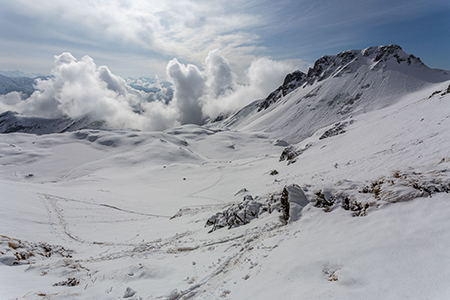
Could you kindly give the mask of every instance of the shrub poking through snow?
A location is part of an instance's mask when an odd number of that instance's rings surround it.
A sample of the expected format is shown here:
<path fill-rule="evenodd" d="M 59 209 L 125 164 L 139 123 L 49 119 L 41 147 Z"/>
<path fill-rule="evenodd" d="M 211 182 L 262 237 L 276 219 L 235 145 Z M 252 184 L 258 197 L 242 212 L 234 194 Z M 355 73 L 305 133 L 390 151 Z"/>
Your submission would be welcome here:
<path fill-rule="evenodd" d="M 325 195 L 322 190 L 319 190 L 314 193 L 316 197 L 316 201 L 314 205 L 315 207 L 322 208 L 325 212 L 329 212 L 334 204 L 335 200 L 334 197 L 330 194 Z"/>
<path fill-rule="evenodd" d="M 280 173 L 276 170 L 272 170 L 270 173 L 270 175 L 274 176 L 275 175 L 279 174 Z"/>
<path fill-rule="evenodd" d="M 366 203 L 364 204 L 355 200 L 356 199 L 350 199 L 348 196 L 343 199 L 341 207 L 345 210 L 349 210 L 354 212 L 352 216 L 357 217 L 366 216 L 367 214 L 367 210 L 370 206 L 370 203 Z"/>
<path fill-rule="evenodd" d="M 28 264 L 33 263 L 38 257 L 47 258 L 56 255 L 66 258 L 71 258 L 73 252 L 72 250 L 68 250 L 61 246 L 57 245 L 52 245 L 45 243 L 32 243 L 8 237 L 2 235 L 0 238 L 0 263 L 8 265 L 17 265 Z"/>
<path fill-rule="evenodd" d="M 63 281 L 53 284 L 53 286 L 75 286 L 79 285 L 80 281 L 79 279 L 75 278 L 68 278 L 67 280 Z"/>

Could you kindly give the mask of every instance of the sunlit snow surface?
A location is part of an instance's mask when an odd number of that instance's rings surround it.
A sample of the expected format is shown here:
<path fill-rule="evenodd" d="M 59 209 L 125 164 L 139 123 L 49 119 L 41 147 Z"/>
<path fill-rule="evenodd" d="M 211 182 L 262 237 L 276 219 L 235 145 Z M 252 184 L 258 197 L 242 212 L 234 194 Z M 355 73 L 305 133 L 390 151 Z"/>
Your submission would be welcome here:
<path fill-rule="evenodd" d="M 293 164 L 278 160 L 287 143 L 278 141 L 280 132 L 261 132 L 220 128 L 188 125 L 157 133 L 83 130 L 69 133 L 38 135 L 16 133 L 0 135 L 0 299 L 239 299 L 447 299 L 450 295 L 450 197 L 445 189 L 450 187 L 450 94 L 438 93 L 431 97 L 434 91 L 444 91 L 449 85 L 448 80 L 399 97 L 394 105 L 350 117 L 344 134 L 319 139 L 332 125 L 321 128 L 309 137 L 292 146 L 296 149 L 305 149 Z M 248 224 L 231 229 L 221 228 L 211 232 L 211 226 L 205 226 L 207 219 L 239 202 L 247 195 L 260 199 L 279 196 L 285 185 L 300 185 L 310 202 L 301 212 L 299 220 L 282 226 L 278 211 L 262 213 Z M 346 195 L 358 202 L 370 204 L 363 212 L 344 208 L 338 195 Z M 318 191 L 334 196 L 337 203 L 327 208 L 314 206 Z"/>

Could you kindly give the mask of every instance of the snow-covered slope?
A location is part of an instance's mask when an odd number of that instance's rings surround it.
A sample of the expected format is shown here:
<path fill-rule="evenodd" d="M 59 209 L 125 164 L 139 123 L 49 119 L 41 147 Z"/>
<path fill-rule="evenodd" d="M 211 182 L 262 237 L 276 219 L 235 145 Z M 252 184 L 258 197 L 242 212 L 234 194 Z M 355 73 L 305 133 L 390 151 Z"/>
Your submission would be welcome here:
<path fill-rule="evenodd" d="M 388 101 L 384 93 L 351 118 L 328 123 L 317 117 L 305 139 L 300 126 L 292 144 L 279 137 L 293 135 L 290 127 L 283 127 L 284 117 L 272 124 L 277 130 L 267 131 L 268 117 L 288 105 L 298 91 L 316 87 L 317 82 L 306 82 L 258 112 L 258 102 L 247 108 L 248 118 L 241 117 L 230 129 L 218 123 L 205 126 L 187 125 L 160 132 L 84 130 L 43 135 L 12 133 L 0 134 L 0 299 L 283 299 L 446 299 L 449 295 L 450 258 L 447 251 L 450 247 L 450 104 L 450 81 L 426 82 L 420 79 L 423 85 Z M 302 78 L 293 74 L 288 82 L 300 82 Z M 324 84 L 338 78 L 329 77 L 320 81 Z M 257 113 L 263 120 L 255 124 Z"/>
<path fill-rule="evenodd" d="M 291 141 L 298 141 L 309 136 L 320 128 L 365 112 L 382 108 L 397 102 L 404 96 L 436 83 L 450 80 L 450 72 L 429 68 L 413 55 L 408 55 L 396 44 L 386 46 L 372 47 L 362 50 L 349 50 L 334 56 L 325 56 L 317 60 L 313 67 L 305 74 L 299 71 L 286 77 L 285 83 L 265 99 L 254 102 L 223 122 L 224 126 L 242 130 L 263 130 L 269 132 L 277 132 L 282 137 Z"/>

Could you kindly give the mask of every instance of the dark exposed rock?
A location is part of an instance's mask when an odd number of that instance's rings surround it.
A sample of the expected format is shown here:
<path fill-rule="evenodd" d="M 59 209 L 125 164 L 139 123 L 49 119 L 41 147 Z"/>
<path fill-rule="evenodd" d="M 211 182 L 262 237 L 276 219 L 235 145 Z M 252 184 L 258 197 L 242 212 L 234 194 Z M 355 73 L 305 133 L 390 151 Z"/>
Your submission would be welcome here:
<path fill-rule="evenodd" d="M 335 201 L 334 197 L 330 194 L 332 193 L 326 193 L 321 190 L 319 190 L 314 193 L 316 197 L 316 201 L 314 205 L 315 207 L 322 208 L 325 212 L 329 212 L 332 206 L 334 205 Z"/>
<path fill-rule="evenodd" d="M 53 286 L 75 286 L 79 285 L 80 281 L 78 278 L 68 278 L 67 280 L 63 281 L 53 284 Z"/>
<path fill-rule="evenodd" d="M 290 210 L 289 197 L 289 193 L 286 188 L 287 187 L 284 187 L 280 200 L 281 213 L 280 218 L 280 220 L 284 226 L 285 225 L 287 224 L 290 217 Z"/>
<path fill-rule="evenodd" d="M 433 92 L 429 97 L 429 99 L 438 94 L 442 95 L 440 96 L 446 96 L 444 95 L 450 94 L 450 84 L 447 89 L 443 91 L 440 90 L 438 91 Z"/>
<path fill-rule="evenodd" d="M 304 80 L 307 84 L 311 85 L 317 82 L 319 82 L 331 76 L 338 77 L 345 73 L 351 72 L 352 70 L 351 65 L 359 59 L 359 55 L 365 58 L 373 57 L 373 62 L 378 62 L 377 67 L 378 65 L 394 58 L 397 63 L 405 63 L 409 65 L 413 63 L 418 64 L 423 64 L 421 60 L 413 55 L 407 55 L 403 52 L 401 47 L 397 45 L 385 45 L 387 46 L 373 47 L 362 50 L 351 50 L 345 51 L 333 56 L 323 56 L 316 61 L 313 67 L 308 70 L 306 78 Z"/>
<path fill-rule="evenodd" d="M 215 118 L 208 121 L 206 122 L 209 123 L 213 123 L 222 121 L 230 116 L 230 113 L 228 112 L 225 112 L 221 113 L 216 117 Z"/>
<path fill-rule="evenodd" d="M 280 156 L 279 162 L 280 161 L 287 161 L 288 163 L 288 165 L 296 162 L 296 158 L 309 148 L 311 145 L 312 144 L 308 144 L 304 147 L 306 148 L 296 150 L 293 146 L 289 146 L 284 149 Z"/>
<path fill-rule="evenodd" d="M 212 232 L 220 228 L 227 227 L 229 229 L 247 224 L 253 219 L 258 218 L 259 214 L 268 209 L 262 210 L 263 203 L 259 201 L 255 201 L 251 195 L 248 195 L 244 197 L 243 201 L 237 204 L 233 204 L 227 209 L 214 215 L 207 220 L 206 226 L 213 226 L 213 228 L 209 231 Z"/>
<path fill-rule="evenodd" d="M 345 210 L 353 211 L 353 216 L 355 217 L 359 217 L 366 216 L 367 214 L 367 210 L 370 206 L 370 203 L 364 203 L 359 202 L 354 199 L 350 199 L 348 196 L 344 198 L 342 202 L 341 207 Z"/>
<path fill-rule="evenodd" d="M 450 85 L 449 85 L 446 91 L 442 93 L 442 97 L 443 96 L 447 94 L 450 94 Z"/>
<path fill-rule="evenodd" d="M 345 133 L 346 132 L 345 129 L 348 125 L 353 123 L 353 120 L 349 122 L 339 122 L 333 125 L 333 127 L 323 133 L 321 137 L 319 138 L 320 140 L 334 136 Z"/>
<path fill-rule="evenodd" d="M 283 84 L 269 95 L 268 97 L 258 104 L 258 111 L 264 110 L 271 106 L 274 103 L 294 90 L 305 82 L 306 74 L 302 72 L 297 70 L 287 75 L 284 80 Z"/>
<path fill-rule="evenodd" d="M 288 146 L 290 147 L 286 147 L 281 154 L 280 157 L 279 161 L 288 161 L 293 162 L 293 161 L 299 154 L 294 148 L 293 146 Z"/>
<path fill-rule="evenodd" d="M 298 220 L 300 217 L 302 209 L 306 206 L 309 202 L 306 196 L 303 191 L 297 184 L 292 184 L 284 187 L 280 200 L 282 216 L 280 216 L 280 220 L 285 224 L 291 223 Z"/>
<path fill-rule="evenodd" d="M 270 173 L 270 175 L 276 175 L 280 173 L 276 170 L 272 170 Z"/>
<path fill-rule="evenodd" d="M 374 61 L 387 61 L 392 56 L 398 53 L 398 52 L 403 49 L 400 46 L 396 45 L 386 45 L 388 46 L 383 46 L 379 47 L 375 57 Z"/>
<path fill-rule="evenodd" d="M 223 211 L 217 213 L 209 218 L 204 226 L 212 226 L 212 229 L 208 232 L 210 233 L 218 229 L 226 227 L 229 229 L 241 226 L 247 224 L 252 220 L 259 217 L 263 213 L 267 212 L 270 214 L 274 212 L 279 212 L 280 216 L 279 219 L 283 225 L 293 222 L 299 219 L 302 209 L 309 203 L 305 195 L 302 190 L 298 185 L 293 184 L 291 185 L 285 186 L 281 194 L 274 194 L 264 197 L 253 197 L 249 195 L 245 196 L 242 202 L 233 204 Z"/>

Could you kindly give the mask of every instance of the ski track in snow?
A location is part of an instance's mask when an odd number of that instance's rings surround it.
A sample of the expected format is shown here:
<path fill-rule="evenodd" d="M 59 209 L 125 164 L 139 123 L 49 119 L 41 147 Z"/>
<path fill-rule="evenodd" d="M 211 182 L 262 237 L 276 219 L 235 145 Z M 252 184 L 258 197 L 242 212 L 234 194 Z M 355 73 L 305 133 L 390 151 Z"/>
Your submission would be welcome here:
<path fill-rule="evenodd" d="M 40 195 L 48 214 L 50 223 L 55 232 L 61 232 L 70 239 L 76 242 L 84 244 L 98 245 L 117 246 L 138 246 L 139 244 L 135 243 L 131 244 L 123 243 L 116 243 L 100 241 L 89 241 L 81 238 L 77 236 L 70 232 L 67 228 L 70 224 L 65 220 L 62 210 L 57 204 L 58 201 L 75 202 L 84 204 L 92 206 L 99 206 L 127 213 L 158 218 L 171 218 L 168 216 L 156 215 L 132 211 L 124 209 L 119 208 L 111 205 L 105 204 L 101 204 L 93 203 L 85 201 L 66 198 L 52 195 L 44 194 Z M 57 226 L 59 230 L 55 228 Z"/>
<path fill-rule="evenodd" d="M 203 199 L 212 200 L 219 203 L 223 203 L 221 200 L 214 198 L 202 196 L 194 196 L 196 195 L 211 189 L 213 188 L 221 182 L 223 178 L 223 166 L 218 166 L 217 169 L 219 169 L 220 173 L 220 177 L 218 178 L 216 182 L 207 187 L 194 192 L 187 195 L 187 197 L 192 198 L 196 198 Z"/>

